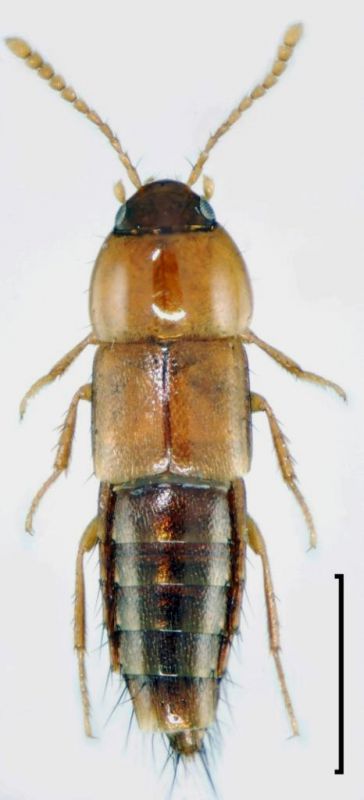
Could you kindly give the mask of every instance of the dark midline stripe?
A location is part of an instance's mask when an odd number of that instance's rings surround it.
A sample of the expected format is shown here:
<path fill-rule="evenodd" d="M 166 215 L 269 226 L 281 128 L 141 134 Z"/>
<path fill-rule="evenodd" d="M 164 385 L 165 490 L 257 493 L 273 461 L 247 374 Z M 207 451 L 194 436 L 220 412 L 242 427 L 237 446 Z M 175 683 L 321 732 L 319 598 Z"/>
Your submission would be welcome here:
<path fill-rule="evenodd" d="M 230 580 L 230 545 L 221 543 L 205 544 L 178 542 L 149 542 L 145 543 L 115 544 L 115 581 L 119 586 L 169 585 L 198 585 L 203 586 L 210 585 L 223 586 Z"/>
<path fill-rule="evenodd" d="M 116 614 L 116 624 L 121 631 L 164 631 L 203 634 L 215 634 L 224 633 L 224 628 L 228 598 L 228 588 L 223 586 L 215 587 L 179 586 L 175 587 L 165 586 L 154 586 L 150 587 L 125 587 L 117 589 Z"/>

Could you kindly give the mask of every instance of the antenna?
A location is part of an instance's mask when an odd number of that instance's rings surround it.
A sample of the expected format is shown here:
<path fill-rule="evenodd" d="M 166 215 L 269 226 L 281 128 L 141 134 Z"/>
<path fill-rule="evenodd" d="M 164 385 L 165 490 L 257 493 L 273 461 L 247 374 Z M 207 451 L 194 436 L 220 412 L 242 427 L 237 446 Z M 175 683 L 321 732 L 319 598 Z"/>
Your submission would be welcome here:
<path fill-rule="evenodd" d="M 51 65 L 45 62 L 40 54 L 32 50 L 28 43 L 22 39 L 18 38 L 7 38 L 6 43 L 10 50 L 18 57 L 24 60 L 26 64 L 37 72 L 38 76 L 46 80 L 51 88 L 61 93 L 61 97 L 72 104 L 75 109 L 86 116 L 92 123 L 96 125 L 108 140 L 113 148 L 116 152 L 127 173 L 132 184 L 138 189 L 143 185 L 136 169 L 132 163 L 126 151 L 123 149 L 119 140 L 114 134 L 110 128 L 99 116 L 94 110 L 90 109 L 86 102 L 79 98 L 73 88 L 67 85 L 65 81 L 60 75 L 55 73 L 55 71 Z"/>
<path fill-rule="evenodd" d="M 303 27 L 301 24 L 295 24 L 288 29 L 283 39 L 283 43 L 278 49 L 276 59 L 270 71 L 261 83 L 256 86 L 250 94 L 244 96 L 236 108 L 234 108 L 226 119 L 209 138 L 204 148 L 201 152 L 191 172 L 187 181 L 187 185 L 192 186 L 200 176 L 204 166 L 209 156 L 211 151 L 218 141 L 240 118 L 243 113 L 252 105 L 254 101 L 263 96 L 269 89 L 273 87 L 282 73 L 283 73 L 295 47 L 302 35 Z"/>

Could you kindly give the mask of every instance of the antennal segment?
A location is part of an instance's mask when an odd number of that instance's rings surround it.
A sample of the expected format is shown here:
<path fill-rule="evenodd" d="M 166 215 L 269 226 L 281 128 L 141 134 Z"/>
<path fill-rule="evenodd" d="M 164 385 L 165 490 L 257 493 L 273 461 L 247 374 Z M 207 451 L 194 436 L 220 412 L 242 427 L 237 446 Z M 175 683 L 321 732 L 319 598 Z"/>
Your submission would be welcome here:
<path fill-rule="evenodd" d="M 187 185 L 192 186 L 200 176 L 203 168 L 208 158 L 211 151 L 221 137 L 239 120 L 241 116 L 253 103 L 257 99 L 263 96 L 269 88 L 275 85 L 280 75 L 284 72 L 287 62 L 291 56 L 294 48 L 301 37 L 303 29 L 302 24 L 295 24 L 288 29 L 284 37 L 283 44 L 279 47 L 276 59 L 271 70 L 260 84 L 257 85 L 249 95 L 245 95 L 236 108 L 232 110 L 227 118 L 209 138 L 205 147 L 201 152 L 196 163 L 193 168 L 187 181 Z"/>
<path fill-rule="evenodd" d="M 143 185 L 136 169 L 132 163 L 126 151 L 124 151 L 119 140 L 114 134 L 110 128 L 99 116 L 94 110 L 90 109 L 86 102 L 79 98 L 73 88 L 67 86 L 65 80 L 58 74 L 56 74 L 52 66 L 44 61 L 40 54 L 32 50 L 28 43 L 19 38 L 7 38 L 6 43 L 10 50 L 18 57 L 24 59 L 27 65 L 31 68 L 37 71 L 38 75 L 49 83 L 51 88 L 61 93 L 61 97 L 72 104 L 75 109 L 86 116 L 91 122 L 95 124 L 108 140 L 113 148 L 116 152 L 127 173 L 132 184 L 138 189 Z"/>

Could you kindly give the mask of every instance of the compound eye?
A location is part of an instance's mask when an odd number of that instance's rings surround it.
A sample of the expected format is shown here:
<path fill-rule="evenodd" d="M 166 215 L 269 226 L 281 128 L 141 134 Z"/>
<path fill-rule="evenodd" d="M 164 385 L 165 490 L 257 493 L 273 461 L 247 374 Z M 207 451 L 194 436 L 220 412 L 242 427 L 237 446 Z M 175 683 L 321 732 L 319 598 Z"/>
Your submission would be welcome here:
<path fill-rule="evenodd" d="M 201 214 L 210 222 L 214 222 L 215 220 L 215 214 L 209 202 L 203 197 L 202 198 L 201 196 L 199 209 Z"/>
<path fill-rule="evenodd" d="M 126 209 L 126 204 L 123 204 L 119 209 L 116 215 L 115 220 L 115 226 L 114 226 L 116 230 L 122 230 L 122 225 L 124 221 L 126 215 L 127 207 Z"/>

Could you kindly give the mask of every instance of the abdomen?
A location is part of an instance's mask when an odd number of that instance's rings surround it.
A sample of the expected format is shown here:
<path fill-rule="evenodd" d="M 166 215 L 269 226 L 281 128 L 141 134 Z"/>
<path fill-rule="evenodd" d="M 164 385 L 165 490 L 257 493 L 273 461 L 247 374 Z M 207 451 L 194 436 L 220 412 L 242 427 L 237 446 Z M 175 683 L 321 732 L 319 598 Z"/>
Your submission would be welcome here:
<path fill-rule="evenodd" d="M 185 753 L 199 749 L 205 731 L 214 721 L 220 681 L 223 674 L 232 636 L 237 626 L 243 580 L 244 545 L 238 535 L 237 524 L 237 498 L 236 488 L 195 481 L 182 482 L 172 477 L 110 492 L 107 513 L 109 524 L 105 541 L 101 546 L 101 563 L 105 616 L 114 667 L 121 670 L 127 682 L 139 724 L 143 730 L 158 731 L 168 734 L 175 749 Z"/>

